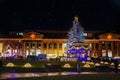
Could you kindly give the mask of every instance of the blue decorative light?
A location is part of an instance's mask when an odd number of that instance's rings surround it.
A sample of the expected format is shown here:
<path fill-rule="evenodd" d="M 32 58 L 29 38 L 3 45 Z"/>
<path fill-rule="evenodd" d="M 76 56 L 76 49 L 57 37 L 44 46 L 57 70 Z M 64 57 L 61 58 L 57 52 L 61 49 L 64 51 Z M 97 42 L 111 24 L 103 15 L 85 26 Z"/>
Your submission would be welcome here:
<path fill-rule="evenodd" d="M 77 49 L 73 48 L 69 51 L 72 51 L 69 53 L 73 54 L 76 54 L 77 53 Z"/>

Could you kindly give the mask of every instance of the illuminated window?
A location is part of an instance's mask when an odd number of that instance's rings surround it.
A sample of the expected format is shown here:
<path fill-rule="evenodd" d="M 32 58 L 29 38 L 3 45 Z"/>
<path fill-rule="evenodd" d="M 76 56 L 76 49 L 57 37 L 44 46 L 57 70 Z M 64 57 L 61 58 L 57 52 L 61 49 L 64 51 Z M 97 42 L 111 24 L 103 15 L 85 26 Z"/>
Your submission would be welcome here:
<path fill-rule="evenodd" d="M 23 35 L 23 33 L 21 32 L 17 33 L 15 34 L 17 35 Z"/>
<path fill-rule="evenodd" d="M 89 44 L 90 48 L 91 50 L 93 45 L 92 43 L 91 43 Z"/>
<path fill-rule="evenodd" d="M 87 36 L 89 34 L 85 33 L 84 32 L 84 36 Z"/>
<path fill-rule="evenodd" d="M 37 45 L 37 48 L 40 48 L 41 46 L 41 44 L 39 42 Z"/>
<path fill-rule="evenodd" d="M 55 42 L 54 44 L 54 49 L 56 49 L 57 48 L 57 44 Z"/>
<path fill-rule="evenodd" d="M 65 43 L 63 45 L 65 49 L 67 46 L 67 44 Z"/>
<path fill-rule="evenodd" d="M 23 33 L 18 33 L 21 35 L 23 35 Z"/>
<path fill-rule="evenodd" d="M 102 49 L 105 49 L 105 42 L 102 42 Z"/>
<path fill-rule="evenodd" d="M 108 42 L 108 49 L 111 49 L 111 42 Z"/>
<path fill-rule="evenodd" d="M 62 48 L 62 44 L 60 42 L 59 47 L 60 48 Z"/>
<path fill-rule="evenodd" d="M 49 48 L 52 48 L 52 43 L 49 43 Z"/>

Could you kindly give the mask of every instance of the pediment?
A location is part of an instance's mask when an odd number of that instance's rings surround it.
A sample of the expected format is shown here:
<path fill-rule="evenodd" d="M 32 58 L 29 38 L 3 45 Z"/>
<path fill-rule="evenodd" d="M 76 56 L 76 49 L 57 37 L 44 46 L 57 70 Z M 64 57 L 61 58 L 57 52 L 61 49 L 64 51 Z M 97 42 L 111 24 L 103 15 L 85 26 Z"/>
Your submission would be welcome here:
<path fill-rule="evenodd" d="M 43 34 L 36 32 L 30 32 L 26 33 L 22 36 L 25 38 L 32 38 L 33 35 L 34 37 L 35 38 L 43 38 L 45 36 Z"/>
<path fill-rule="evenodd" d="M 99 35 L 99 38 L 102 39 L 119 39 L 120 37 L 120 35 L 112 33 L 107 33 Z"/>

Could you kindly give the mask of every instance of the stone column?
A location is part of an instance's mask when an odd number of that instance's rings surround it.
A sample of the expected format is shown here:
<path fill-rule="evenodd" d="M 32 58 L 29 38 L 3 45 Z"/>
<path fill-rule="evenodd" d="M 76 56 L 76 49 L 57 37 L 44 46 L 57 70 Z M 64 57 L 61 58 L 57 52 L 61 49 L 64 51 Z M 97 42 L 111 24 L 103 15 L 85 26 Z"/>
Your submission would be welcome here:
<path fill-rule="evenodd" d="M 37 56 L 36 52 L 37 48 L 37 42 L 34 42 L 35 46 L 34 45 L 35 49 L 34 47 L 35 53 L 36 57 Z"/>
<path fill-rule="evenodd" d="M 120 56 L 119 53 L 119 42 L 116 43 L 117 47 L 117 55 Z"/>
<path fill-rule="evenodd" d="M 43 42 L 41 42 L 41 46 L 40 47 L 41 53 L 43 53 Z"/>
<path fill-rule="evenodd" d="M 52 41 L 51 45 L 52 43 L 52 48 L 51 48 L 53 55 L 54 53 L 54 43 Z"/>
<path fill-rule="evenodd" d="M 46 54 L 50 53 L 49 52 L 48 49 L 49 51 L 49 43 L 47 41 L 46 46 L 47 46 L 46 49 Z"/>
<path fill-rule="evenodd" d="M 106 41 L 105 44 L 106 56 L 108 56 L 108 46 Z"/>
<path fill-rule="evenodd" d="M 57 41 L 57 56 L 59 56 L 59 43 Z"/>
<path fill-rule="evenodd" d="M 95 42 L 93 42 L 93 52 L 96 57 L 96 51 L 95 46 Z"/>
<path fill-rule="evenodd" d="M 102 54 L 102 45 L 100 41 L 98 44 L 98 50 L 99 52 L 98 53 L 100 57 Z"/>
<path fill-rule="evenodd" d="M 26 58 L 26 53 L 25 50 L 26 52 L 25 43 L 27 42 L 23 42 L 23 58 Z"/>

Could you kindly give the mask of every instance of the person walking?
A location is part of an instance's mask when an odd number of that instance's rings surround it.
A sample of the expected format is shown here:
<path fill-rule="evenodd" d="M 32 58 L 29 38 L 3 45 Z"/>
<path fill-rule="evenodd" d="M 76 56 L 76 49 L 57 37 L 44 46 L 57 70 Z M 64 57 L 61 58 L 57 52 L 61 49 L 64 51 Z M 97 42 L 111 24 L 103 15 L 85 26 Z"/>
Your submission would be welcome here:
<path fill-rule="evenodd" d="M 118 63 L 119 65 L 118 59 L 115 59 L 114 61 L 115 73 L 118 73 Z"/>
<path fill-rule="evenodd" d="M 2 67 L 3 63 L 1 59 L 0 60 L 0 76 L 1 78 Z"/>
<path fill-rule="evenodd" d="M 78 62 L 77 67 L 77 72 L 80 72 L 81 70 L 80 64 Z"/>

